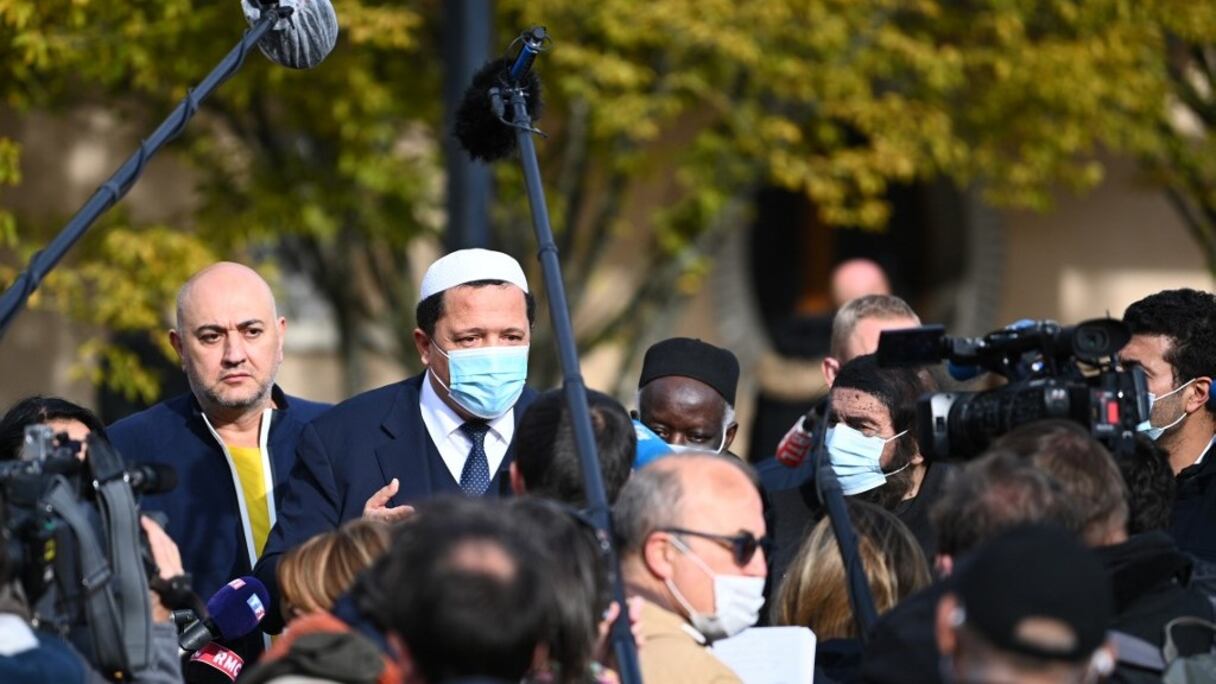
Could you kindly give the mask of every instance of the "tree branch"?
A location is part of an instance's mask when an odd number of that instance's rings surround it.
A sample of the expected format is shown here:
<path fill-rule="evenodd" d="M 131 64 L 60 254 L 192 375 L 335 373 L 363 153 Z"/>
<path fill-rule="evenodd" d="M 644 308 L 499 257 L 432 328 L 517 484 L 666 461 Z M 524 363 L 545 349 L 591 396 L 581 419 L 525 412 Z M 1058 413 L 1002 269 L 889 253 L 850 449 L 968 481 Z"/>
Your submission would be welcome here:
<path fill-rule="evenodd" d="M 579 220 L 585 199 L 586 188 L 590 169 L 587 163 L 589 142 L 587 123 L 590 108 L 585 100 L 579 99 L 571 103 L 569 122 L 567 126 L 566 139 L 556 188 L 559 196 L 566 200 L 566 209 L 564 213 L 564 229 L 560 238 L 559 251 L 564 254 L 569 254 L 579 231 Z"/>
<path fill-rule="evenodd" d="M 1208 269 L 1212 274 L 1216 275 L 1216 232 L 1212 223 L 1210 210 L 1199 209 L 1205 216 L 1198 215 L 1194 206 L 1179 189 L 1171 185 L 1166 185 L 1166 193 L 1171 203 L 1182 218 L 1192 236 L 1203 252 Z"/>

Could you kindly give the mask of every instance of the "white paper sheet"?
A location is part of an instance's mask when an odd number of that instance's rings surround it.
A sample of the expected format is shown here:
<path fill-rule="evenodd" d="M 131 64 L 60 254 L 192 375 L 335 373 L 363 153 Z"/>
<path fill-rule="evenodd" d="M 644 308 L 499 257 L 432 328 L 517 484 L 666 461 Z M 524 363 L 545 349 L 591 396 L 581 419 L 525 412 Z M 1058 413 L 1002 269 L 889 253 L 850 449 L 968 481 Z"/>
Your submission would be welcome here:
<path fill-rule="evenodd" d="M 816 643 L 816 637 L 810 629 L 803 627 L 763 627 L 748 629 L 732 638 L 716 641 L 711 648 L 712 652 L 738 675 L 745 684 L 810 684 L 813 679 Z"/>

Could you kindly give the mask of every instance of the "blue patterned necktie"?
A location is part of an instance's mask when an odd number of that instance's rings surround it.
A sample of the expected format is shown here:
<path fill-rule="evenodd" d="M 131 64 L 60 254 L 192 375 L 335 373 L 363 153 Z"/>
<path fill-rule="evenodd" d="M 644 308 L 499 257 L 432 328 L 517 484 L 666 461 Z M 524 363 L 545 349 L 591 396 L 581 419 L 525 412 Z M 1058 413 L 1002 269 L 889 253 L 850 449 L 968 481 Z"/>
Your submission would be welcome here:
<path fill-rule="evenodd" d="M 461 473 L 460 486 L 464 493 L 471 496 L 481 496 L 488 488 L 491 480 L 484 443 L 486 434 L 489 428 L 485 422 L 466 422 L 460 426 L 460 430 L 473 442 Z"/>

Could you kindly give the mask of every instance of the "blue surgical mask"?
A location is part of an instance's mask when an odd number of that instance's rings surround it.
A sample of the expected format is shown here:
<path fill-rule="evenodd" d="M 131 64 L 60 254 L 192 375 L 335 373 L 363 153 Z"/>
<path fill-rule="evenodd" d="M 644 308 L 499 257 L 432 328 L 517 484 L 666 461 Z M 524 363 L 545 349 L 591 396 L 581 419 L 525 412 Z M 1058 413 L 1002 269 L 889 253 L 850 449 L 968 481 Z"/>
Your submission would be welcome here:
<path fill-rule="evenodd" d="M 512 408 L 521 395 L 526 381 L 529 346 L 495 346 L 453 350 L 447 353 L 436 345 L 432 347 L 448 359 L 450 385 L 445 387 L 455 403 L 476 417 L 489 420 L 500 417 Z M 443 385 L 442 381 L 432 371 L 432 375 Z"/>
<path fill-rule="evenodd" d="M 907 430 L 885 439 L 877 436 L 869 437 L 843 423 L 839 423 L 826 431 L 825 438 L 830 462 L 845 495 L 853 495 L 874 489 L 885 484 L 887 476 L 899 472 L 903 467 L 891 473 L 884 473 L 881 466 L 881 457 L 886 444 L 906 434 Z"/>
<path fill-rule="evenodd" d="M 1151 440 L 1156 441 L 1167 430 L 1179 424 L 1189 415 L 1184 411 L 1174 421 L 1163 427 L 1154 427 L 1151 422 L 1152 411 L 1155 404 L 1162 399 L 1164 399 L 1180 391 L 1195 381 L 1194 378 L 1165 394 L 1160 397 L 1151 392 L 1147 393 L 1149 401 L 1149 419 L 1141 422 L 1137 427 L 1137 431 L 1141 432 L 1147 435 Z"/>

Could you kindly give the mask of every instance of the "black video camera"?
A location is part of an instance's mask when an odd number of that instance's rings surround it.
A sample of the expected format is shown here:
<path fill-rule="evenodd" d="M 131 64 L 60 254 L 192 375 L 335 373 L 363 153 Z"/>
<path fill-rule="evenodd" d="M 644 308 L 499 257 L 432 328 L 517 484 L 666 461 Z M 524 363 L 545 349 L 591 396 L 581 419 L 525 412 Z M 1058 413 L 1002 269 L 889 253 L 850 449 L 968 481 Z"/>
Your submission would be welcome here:
<path fill-rule="evenodd" d="M 81 465 L 76 455 L 80 447 L 79 443 L 58 439 L 50 427 L 43 425 L 26 426 L 20 459 L 0 462 L 0 490 L 3 501 L 3 534 L 5 542 L 0 559 L 0 579 L 19 581 L 27 597 L 34 601 L 44 594 L 53 580 L 57 549 L 70 543 L 64 528 L 39 502 L 51 479 L 56 475 L 70 476 L 80 471 Z"/>
<path fill-rule="evenodd" d="M 130 679 L 131 673 L 148 667 L 151 661 L 148 551 L 142 533 L 131 481 L 148 476 L 138 469 L 128 473 L 124 460 L 102 436 L 89 435 L 87 458 L 81 456 L 82 443 L 73 441 L 44 425 L 27 425 L 19 459 L 0 463 L 0 512 L 4 542 L 0 552 L 0 581 L 19 581 L 31 610 L 33 626 L 70 640 L 104 676 L 116 680 Z"/>
<path fill-rule="evenodd" d="M 1023 321 L 979 338 L 949 338 L 941 325 L 881 332 L 877 357 L 880 366 L 921 366 L 949 362 L 952 376 L 973 375 L 986 371 L 1003 377 L 1008 384 L 983 392 L 948 392 L 925 395 L 918 404 L 918 433 L 922 453 L 929 459 L 970 459 L 982 453 L 993 440 L 1020 425 L 1047 418 L 1060 418 L 1078 422 L 1114 453 L 1131 453 L 1137 424 L 1147 418 L 1149 410 L 1145 378 L 1139 367 L 1124 371 L 1115 355 L 1130 339 L 1131 333 L 1123 322 L 1109 318 L 1093 320 L 1065 328 L 1052 321 Z"/>

